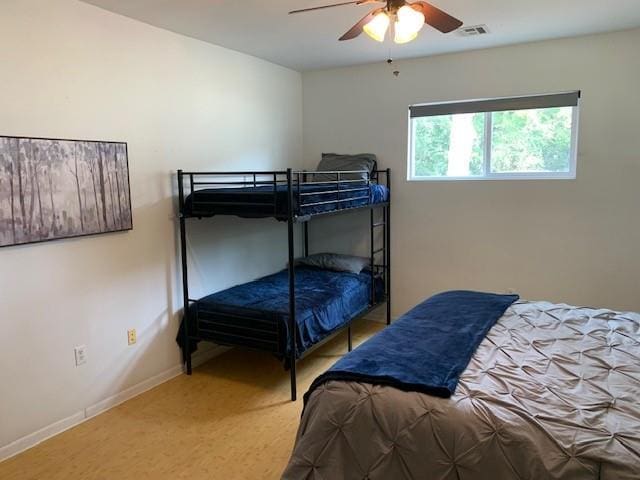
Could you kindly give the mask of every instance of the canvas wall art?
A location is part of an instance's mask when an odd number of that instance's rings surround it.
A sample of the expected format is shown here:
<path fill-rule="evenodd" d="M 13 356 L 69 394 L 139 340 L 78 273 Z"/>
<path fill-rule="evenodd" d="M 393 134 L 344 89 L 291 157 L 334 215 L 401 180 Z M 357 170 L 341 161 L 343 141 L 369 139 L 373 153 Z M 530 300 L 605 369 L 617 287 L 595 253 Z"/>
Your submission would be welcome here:
<path fill-rule="evenodd" d="M 0 136 L 0 247 L 132 229 L 132 220 L 127 147 L 126 143 L 13 137 Z"/>

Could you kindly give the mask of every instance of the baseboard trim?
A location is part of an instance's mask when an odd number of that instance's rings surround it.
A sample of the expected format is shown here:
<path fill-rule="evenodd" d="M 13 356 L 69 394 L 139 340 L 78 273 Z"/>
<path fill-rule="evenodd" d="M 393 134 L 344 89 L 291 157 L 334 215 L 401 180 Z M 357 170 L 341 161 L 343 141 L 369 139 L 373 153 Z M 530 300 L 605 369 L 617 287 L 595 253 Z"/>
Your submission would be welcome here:
<path fill-rule="evenodd" d="M 168 370 L 135 385 L 115 395 L 109 397 L 85 409 L 85 413 L 86 419 L 92 418 L 133 398 L 183 373 L 184 369 L 182 364 Z M 198 352 L 192 356 L 192 364 L 195 368 L 227 350 L 225 347 L 216 347 L 206 351 Z"/>
<path fill-rule="evenodd" d="M 129 400 L 183 373 L 184 369 L 182 365 L 178 365 L 120 392 L 84 409 L 10 443 L 0 448 L 0 462 L 7 460 L 47 440 Z M 215 348 L 194 354 L 192 360 L 193 366 L 198 366 L 228 350 L 226 347 L 215 347 Z"/>
<path fill-rule="evenodd" d="M 177 366 L 168 370 L 124 390 L 112 396 L 106 398 L 95 404 L 90 406 L 85 409 L 85 419 L 90 419 L 135 397 L 181 374 L 183 370 L 181 366 Z"/>
<path fill-rule="evenodd" d="M 0 448 L 0 462 L 4 461 L 37 445 L 42 442 L 67 430 L 85 421 L 85 415 L 84 411 L 79 411 L 68 417 L 45 427 L 35 432 L 25 436 L 7 445 Z"/>
<path fill-rule="evenodd" d="M 197 367 L 205 363 L 215 357 L 231 349 L 231 347 L 216 346 L 212 348 L 205 351 L 199 351 L 192 355 L 192 366 Z"/>

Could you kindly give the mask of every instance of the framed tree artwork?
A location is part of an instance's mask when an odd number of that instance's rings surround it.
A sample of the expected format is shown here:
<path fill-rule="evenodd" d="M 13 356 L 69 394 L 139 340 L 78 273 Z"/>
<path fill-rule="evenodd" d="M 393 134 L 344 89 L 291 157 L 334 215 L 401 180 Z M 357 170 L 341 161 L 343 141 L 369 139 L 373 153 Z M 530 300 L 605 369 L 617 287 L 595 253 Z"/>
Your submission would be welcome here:
<path fill-rule="evenodd" d="M 132 230 L 132 220 L 127 143 L 0 136 L 0 247 L 112 232 Z"/>

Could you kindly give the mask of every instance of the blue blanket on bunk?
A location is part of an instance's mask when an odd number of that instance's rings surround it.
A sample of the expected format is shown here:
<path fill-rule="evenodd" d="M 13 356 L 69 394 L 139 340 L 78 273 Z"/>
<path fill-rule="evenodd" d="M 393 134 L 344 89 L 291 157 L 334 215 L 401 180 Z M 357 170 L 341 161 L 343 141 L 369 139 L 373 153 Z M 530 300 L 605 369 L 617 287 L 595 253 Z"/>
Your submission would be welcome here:
<path fill-rule="evenodd" d="M 463 291 L 453 291 L 439 294 L 418 305 L 398 320 L 337 362 L 334 366 L 315 380 L 305 396 L 305 403 L 313 390 L 327 381 L 338 380 L 387 385 L 406 391 L 416 391 L 440 397 L 448 398 L 454 393 L 459 379 L 477 348 L 491 328 L 511 304 L 518 300 L 518 295 L 502 295 Z"/>
<path fill-rule="evenodd" d="M 256 329 L 268 322 L 278 326 L 280 330 L 280 352 L 289 354 L 289 334 L 288 327 L 289 305 L 289 293 L 288 270 L 283 270 L 277 273 L 215 293 L 201 299 L 190 306 L 188 315 L 190 332 L 195 333 L 198 328 L 197 318 L 216 328 L 221 333 L 210 339 L 222 344 L 257 347 L 257 345 L 240 340 L 238 336 L 245 329 Z M 296 286 L 297 356 L 345 325 L 369 307 L 371 294 L 371 273 L 366 270 L 358 274 L 347 272 L 338 272 L 308 267 L 296 267 Z M 223 315 L 231 313 L 249 317 L 232 327 L 218 324 L 228 322 L 218 318 L 218 313 Z M 384 283 L 377 277 L 376 282 L 377 299 L 384 295 Z M 184 319 L 176 340 L 181 346 L 184 323 Z M 196 349 L 198 343 L 193 339 L 191 347 L 192 351 Z"/>
<path fill-rule="evenodd" d="M 287 211 L 287 198 L 288 190 L 286 185 L 278 185 L 275 193 L 272 186 L 266 186 L 235 188 L 213 188 L 197 190 L 185 199 L 184 213 L 190 216 L 236 215 L 247 218 L 280 215 L 285 215 Z M 385 202 L 389 200 L 389 191 L 386 186 L 373 183 L 357 182 L 346 186 L 342 185 L 340 194 L 333 193 L 337 188 L 335 184 L 330 184 L 293 186 L 294 196 L 294 213 L 299 216 L 319 214 L 336 210 L 358 207 Z M 339 198 L 341 202 L 334 202 Z"/>

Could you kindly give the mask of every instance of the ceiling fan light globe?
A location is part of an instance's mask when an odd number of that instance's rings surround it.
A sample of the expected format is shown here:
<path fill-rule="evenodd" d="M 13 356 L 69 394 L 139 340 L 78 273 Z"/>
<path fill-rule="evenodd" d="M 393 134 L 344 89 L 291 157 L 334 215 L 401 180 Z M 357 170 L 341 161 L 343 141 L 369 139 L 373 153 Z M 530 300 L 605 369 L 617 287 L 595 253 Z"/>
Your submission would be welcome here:
<path fill-rule="evenodd" d="M 405 5 L 397 11 L 397 19 L 395 23 L 395 33 L 394 42 L 400 44 L 409 42 L 417 37 L 417 35 L 424 25 L 425 21 L 425 18 L 423 14 L 407 5 Z"/>
<path fill-rule="evenodd" d="M 384 12 L 380 12 L 366 25 L 363 27 L 363 31 L 370 37 L 375 40 L 379 42 L 384 42 L 385 36 L 390 24 L 390 20 L 388 15 Z"/>
<path fill-rule="evenodd" d="M 396 31 L 394 38 L 394 42 L 397 44 L 403 44 L 408 43 L 417 38 L 418 33 L 416 32 L 406 35 L 408 34 L 399 34 L 397 30 Z"/>

